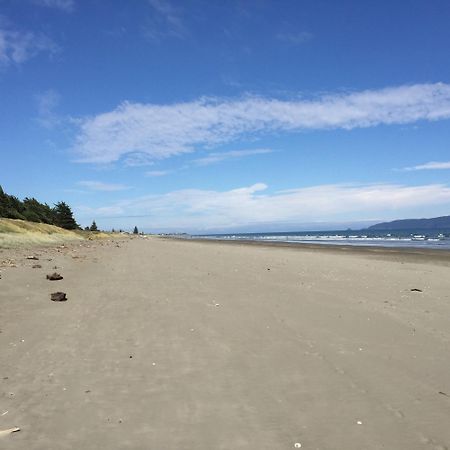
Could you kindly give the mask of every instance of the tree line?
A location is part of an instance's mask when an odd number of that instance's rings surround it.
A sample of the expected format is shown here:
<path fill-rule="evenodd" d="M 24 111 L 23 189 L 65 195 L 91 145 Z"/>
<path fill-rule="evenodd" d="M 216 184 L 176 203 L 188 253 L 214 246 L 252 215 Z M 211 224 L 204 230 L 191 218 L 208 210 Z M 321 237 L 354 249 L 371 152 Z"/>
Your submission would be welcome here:
<path fill-rule="evenodd" d="M 73 213 L 69 205 L 62 201 L 57 203 L 52 207 L 45 203 L 41 203 L 34 198 L 26 198 L 22 201 L 15 196 L 6 194 L 0 185 L 0 217 L 4 218 L 19 219 L 35 222 L 50 224 L 67 229 L 72 230 L 80 228 L 73 216 Z"/>

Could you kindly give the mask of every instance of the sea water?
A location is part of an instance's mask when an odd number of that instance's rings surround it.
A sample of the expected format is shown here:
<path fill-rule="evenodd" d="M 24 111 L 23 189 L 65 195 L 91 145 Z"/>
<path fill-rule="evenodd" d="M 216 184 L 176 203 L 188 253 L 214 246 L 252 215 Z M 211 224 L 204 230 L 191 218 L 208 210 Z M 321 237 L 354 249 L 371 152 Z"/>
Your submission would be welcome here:
<path fill-rule="evenodd" d="M 359 230 L 309 231 L 256 233 L 214 234 L 192 235 L 193 238 L 221 240 L 274 242 L 293 243 L 309 243 L 329 245 L 379 246 L 384 247 L 400 247 L 442 249 L 446 249 L 450 250 L 450 230 L 417 230 Z"/>

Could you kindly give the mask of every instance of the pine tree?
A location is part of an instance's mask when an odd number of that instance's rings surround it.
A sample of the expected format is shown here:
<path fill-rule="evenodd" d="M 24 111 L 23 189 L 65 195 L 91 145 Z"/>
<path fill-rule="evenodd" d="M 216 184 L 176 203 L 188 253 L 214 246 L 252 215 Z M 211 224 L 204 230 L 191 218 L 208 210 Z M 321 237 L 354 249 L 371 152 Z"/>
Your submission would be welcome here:
<path fill-rule="evenodd" d="M 76 222 L 73 216 L 73 213 L 70 207 L 64 202 L 58 202 L 53 209 L 54 219 L 54 224 L 59 227 L 71 230 L 79 229 L 79 225 Z"/>
<path fill-rule="evenodd" d="M 22 201 L 15 196 L 6 194 L 0 185 L 0 217 L 52 224 L 69 229 L 75 229 L 79 228 L 75 221 L 71 210 L 69 206 L 63 202 L 58 203 L 53 209 L 47 203 L 41 203 L 34 198 L 26 198 Z"/>
<path fill-rule="evenodd" d="M 29 221 L 46 223 L 51 224 L 53 221 L 53 214 L 51 208 L 47 204 L 43 204 L 39 202 L 34 198 L 26 198 L 22 201 L 25 208 L 23 213 L 24 217 Z"/>
<path fill-rule="evenodd" d="M 3 190 L 1 186 L 0 187 L 0 217 L 8 217 L 7 214 L 7 210 L 8 196 Z"/>
<path fill-rule="evenodd" d="M 91 225 L 90 227 L 90 231 L 98 231 L 98 228 L 96 224 L 95 220 L 94 220 Z"/>
<path fill-rule="evenodd" d="M 139 232 L 137 226 L 135 226 L 133 232 L 133 234 L 138 234 Z"/>
<path fill-rule="evenodd" d="M 22 214 L 25 212 L 25 208 L 23 204 L 17 197 L 10 195 L 6 195 L 7 199 L 6 206 L 6 217 L 14 219 L 20 219 L 25 220 L 25 216 Z"/>

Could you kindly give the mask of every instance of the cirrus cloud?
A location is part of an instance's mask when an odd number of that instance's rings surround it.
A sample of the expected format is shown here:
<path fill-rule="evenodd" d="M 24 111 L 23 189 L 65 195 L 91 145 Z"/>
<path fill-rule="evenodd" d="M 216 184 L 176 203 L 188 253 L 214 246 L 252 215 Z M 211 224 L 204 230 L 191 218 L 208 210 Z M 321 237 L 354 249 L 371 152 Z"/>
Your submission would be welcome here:
<path fill-rule="evenodd" d="M 218 163 L 225 160 L 234 159 L 239 159 L 244 157 L 257 155 L 264 154 L 273 153 L 273 150 L 268 148 L 261 148 L 257 149 L 237 150 L 233 150 L 226 152 L 213 152 L 204 157 L 195 159 L 192 161 L 195 165 L 204 166 Z"/>
<path fill-rule="evenodd" d="M 77 183 L 78 185 L 86 188 L 91 190 L 98 191 L 110 192 L 119 191 L 130 189 L 130 187 L 122 184 L 106 183 L 98 181 L 81 181 Z"/>
<path fill-rule="evenodd" d="M 387 125 L 412 123 L 422 120 L 432 121 L 450 118 L 450 85 L 442 83 L 411 85 L 349 93 L 327 95 L 314 99 L 297 99 L 288 101 L 261 97 L 249 97 L 230 100 L 205 98 L 190 102 L 162 105 L 124 102 L 112 111 L 79 119 L 76 141 L 73 149 L 80 162 L 109 163 L 117 161 L 129 154 L 145 155 L 151 160 L 162 159 L 200 149 L 206 149 L 238 140 L 254 139 L 270 133 L 290 133 L 308 130 L 351 129 Z"/>
<path fill-rule="evenodd" d="M 32 0 L 32 2 L 36 5 L 60 10 L 64 12 L 71 12 L 74 10 L 75 4 L 74 0 Z"/>
<path fill-rule="evenodd" d="M 46 53 L 52 55 L 58 52 L 59 48 L 50 38 L 43 34 L 15 28 L 6 18 L 0 15 L 0 69 L 15 65 L 19 65 L 36 56 L 41 53 Z"/>
<path fill-rule="evenodd" d="M 404 168 L 403 170 L 407 171 L 428 170 L 443 170 L 450 169 L 450 161 L 444 162 L 440 162 L 432 161 L 423 164 Z"/>

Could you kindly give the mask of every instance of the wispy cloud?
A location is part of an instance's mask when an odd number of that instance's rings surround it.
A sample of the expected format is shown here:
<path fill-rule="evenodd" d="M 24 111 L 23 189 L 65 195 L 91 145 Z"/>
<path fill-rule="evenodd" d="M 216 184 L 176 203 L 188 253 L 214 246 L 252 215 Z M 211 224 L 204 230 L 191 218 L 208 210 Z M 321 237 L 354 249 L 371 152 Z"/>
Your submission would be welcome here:
<path fill-rule="evenodd" d="M 158 177 L 163 176 L 177 172 L 187 170 L 195 166 L 207 166 L 231 159 L 238 159 L 255 155 L 273 153 L 274 150 L 266 148 L 261 148 L 259 149 L 236 150 L 225 152 L 216 152 L 210 153 L 206 156 L 194 159 L 177 168 L 169 170 L 155 170 L 147 171 L 144 175 L 151 177 Z"/>
<path fill-rule="evenodd" d="M 46 53 L 52 55 L 59 51 L 59 47 L 48 37 L 42 34 L 29 31 L 21 30 L 17 29 L 7 20 L 0 15 L 0 69 L 13 65 L 19 65 L 36 56 L 41 53 Z"/>
<path fill-rule="evenodd" d="M 145 155 L 151 160 L 161 159 L 193 151 L 197 148 L 209 148 L 232 141 L 250 139 L 273 132 L 298 132 L 304 130 L 347 129 L 411 123 L 421 120 L 440 120 L 450 118 L 450 85 L 442 83 L 403 86 L 341 94 L 332 94 L 313 99 L 296 99 L 290 101 L 258 97 L 249 97 L 230 100 L 204 98 L 192 102 L 163 105 L 124 102 L 112 111 L 79 120 L 78 135 L 73 149 L 81 162 L 108 163 L 116 161 L 130 153 Z"/>
<path fill-rule="evenodd" d="M 35 99 L 36 98 L 38 114 L 37 120 L 40 125 L 47 128 L 52 128 L 60 123 L 60 119 L 54 110 L 58 107 L 61 98 L 59 93 L 52 89 L 48 90 L 36 95 Z"/>
<path fill-rule="evenodd" d="M 192 163 L 196 165 L 203 166 L 214 164 L 225 160 L 232 159 L 238 159 L 249 156 L 272 153 L 273 151 L 272 149 L 264 148 L 259 149 L 239 150 L 230 151 L 226 152 L 215 152 L 211 153 L 204 157 L 192 160 Z"/>
<path fill-rule="evenodd" d="M 404 168 L 403 170 L 408 171 L 429 170 L 441 170 L 450 169 L 450 161 L 444 162 L 437 162 L 431 161 L 433 162 L 428 162 L 424 164 Z"/>
<path fill-rule="evenodd" d="M 94 181 L 81 181 L 77 183 L 78 185 L 95 191 L 103 191 L 107 192 L 120 191 L 130 189 L 130 187 L 122 184 L 102 183 L 104 182 Z"/>
<path fill-rule="evenodd" d="M 86 208 L 80 208 L 81 215 L 109 216 L 111 211 L 118 217 L 144 217 L 143 223 L 151 223 L 153 228 L 193 229 L 233 228 L 250 225 L 261 226 L 271 223 L 298 223 L 325 221 L 351 221 L 370 218 L 387 219 L 410 216 L 430 206 L 446 208 L 450 207 L 450 186 L 437 184 L 416 186 L 409 186 L 389 184 L 363 185 L 321 185 L 273 193 L 267 193 L 268 186 L 263 183 L 258 183 L 250 186 L 224 191 L 214 191 L 193 189 L 181 190 L 159 195 L 151 195 L 119 202 L 101 210 Z"/>
<path fill-rule="evenodd" d="M 131 167 L 150 166 L 154 165 L 154 159 L 151 154 L 146 153 L 142 152 L 132 152 L 126 153 L 124 157 L 123 162 L 127 167 Z"/>
<path fill-rule="evenodd" d="M 66 12 L 71 12 L 74 10 L 75 6 L 75 1 L 73 0 L 32 0 L 32 4 L 33 3 L 40 6 L 57 9 Z"/>
<path fill-rule="evenodd" d="M 305 43 L 309 41 L 313 38 L 313 34 L 309 32 L 305 31 L 300 32 L 290 33 L 285 32 L 281 32 L 276 35 L 276 37 L 278 40 L 286 42 L 295 45 L 300 45 Z"/>
<path fill-rule="evenodd" d="M 144 29 L 144 36 L 152 40 L 159 41 L 164 38 L 185 38 L 188 34 L 187 28 L 185 26 L 182 11 L 178 6 L 176 7 L 168 0 L 148 0 L 153 12 L 152 16 L 148 19 L 146 27 Z"/>
<path fill-rule="evenodd" d="M 159 177 L 167 175 L 172 172 L 168 170 L 154 170 L 152 171 L 148 171 L 144 174 L 147 176 L 152 177 Z"/>

